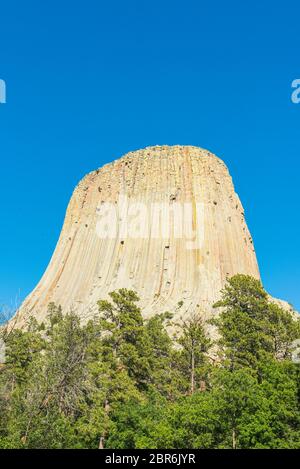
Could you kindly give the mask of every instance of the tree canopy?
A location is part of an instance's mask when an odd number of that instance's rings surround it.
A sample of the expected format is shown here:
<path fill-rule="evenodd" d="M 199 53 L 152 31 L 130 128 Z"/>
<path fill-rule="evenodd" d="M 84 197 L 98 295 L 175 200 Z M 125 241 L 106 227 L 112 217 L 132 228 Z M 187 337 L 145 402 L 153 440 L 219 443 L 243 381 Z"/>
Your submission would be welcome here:
<path fill-rule="evenodd" d="M 59 306 L 50 303 L 47 321 L 41 325 L 32 318 L 26 330 L 14 329 L 2 335 L 6 346 L 6 358 L 0 369 L 0 448 L 7 448 L 261 448 L 300 448 L 300 364 L 292 362 L 293 342 L 300 337 L 299 320 L 270 299 L 258 280 L 244 275 L 237 275 L 228 280 L 216 304 L 214 317 L 209 325 L 203 322 L 199 313 L 174 325 L 171 313 L 164 312 L 149 319 L 144 319 L 136 292 L 124 289 L 112 292 L 109 300 L 98 300 L 99 316 L 83 325 L 75 312 L 63 312 Z M 213 327 L 215 340 L 206 332 Z"/>

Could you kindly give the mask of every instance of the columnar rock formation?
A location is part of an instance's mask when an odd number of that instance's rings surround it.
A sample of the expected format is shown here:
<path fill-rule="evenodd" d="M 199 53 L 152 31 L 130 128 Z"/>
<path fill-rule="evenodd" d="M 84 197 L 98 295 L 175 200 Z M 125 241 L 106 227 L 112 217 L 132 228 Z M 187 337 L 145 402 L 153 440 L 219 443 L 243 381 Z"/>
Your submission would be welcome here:
<path fill-rule="evenodd" d="M 40 320 L 44 319 L 50 302 L 60 304 L 65 312 L 73 308 L 86 320 L 97 312 L 96 301 L 107 296 L 109 291 L 124 287 L 136 290 L 140 296 L 145 315 L 171 310 L 178 318 L 201 310 L 204 317 L 212 314 L 211 306 L 218 297 L 227 277 L 241 272 L 259 278 L 259 273 L 253 243 L 244 218 L 244 211 L 225 164 L 209 151 L 189 146 L 157 146 L 129 153 L 121 158 L 86 176 L 75 189 L 67 210 L 65 221 L 58 243 L 50 263 L 40 282 L 21 307 L 18 316 L 18 324 L 23 324 L 29 315 L 33 315 Z"/>

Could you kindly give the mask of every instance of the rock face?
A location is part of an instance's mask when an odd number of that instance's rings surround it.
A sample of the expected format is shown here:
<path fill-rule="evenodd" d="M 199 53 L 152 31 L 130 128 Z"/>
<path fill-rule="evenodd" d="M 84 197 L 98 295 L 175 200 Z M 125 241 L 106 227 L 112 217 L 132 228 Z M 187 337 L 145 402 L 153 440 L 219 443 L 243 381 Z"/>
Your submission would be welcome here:
<path fill-rule="evenodd" d="M 94 172 L 90 173 L 79 183 L 72 196 L 58 243 L 50 263 L 42 279 L 20 308 L 16 321 L 21 327 L 32 314 L 39 320 L 44 320 L 49 302 L 60 304 L 65 312 L 73 308 L 85 320 L 97 313 L 97 300 L 107 297 L 109 291 L 124 287 L 136 290 L 141 298 L 141 305 L 146 316 L 159 312 L 170 311 L 178 317 L 201 311 L 204 317 L 212 315 L 212 303 L 217 300 L 226 278 L 238 273 L 249 274 L 259 279 L 259 272 L 252 240 L 244 218 L 244 211 L 225 164 L 209 151 L 189 146 L 159 146 L 132 152 Z"/>

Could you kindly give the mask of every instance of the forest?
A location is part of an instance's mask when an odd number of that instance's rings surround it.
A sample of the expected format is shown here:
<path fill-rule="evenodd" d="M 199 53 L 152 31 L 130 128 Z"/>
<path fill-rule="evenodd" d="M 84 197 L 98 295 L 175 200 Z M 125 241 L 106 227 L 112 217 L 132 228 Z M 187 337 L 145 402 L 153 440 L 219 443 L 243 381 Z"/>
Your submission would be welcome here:
<path fill-rule="evenodd" d="M 236 275 L 229 279 L 220 294 L 220 301 L 213 305 L 213 319 L 204 323 L 200 312 L 175 324 L 171 312 L 164 312 L 147 319 L 143 317 L 137 292 L 123 289 L 112 292 L 109 300 L 98 300 L 98 315 L 83 325 L 75 311 L 63 312 L 59 305 L 49 304 L 47 321 L 39 323 L 34 319 L 30 320 L 26 329 L 14 329 L 10 324 L 1 328 L 1 337 L 5 344 L 5 359 L 0 366 L 0 448 L 42 448 L 185 449 L 204 448 L 208 449 L 300 448 L 300 363 L 295 358 L 295 344 L 300 337 L 300 324 L 296 314 L 287 311 L 271 300 L 259 280 L 245 275 Z M 185 308 L 181 301 L 177 308 Z"/>

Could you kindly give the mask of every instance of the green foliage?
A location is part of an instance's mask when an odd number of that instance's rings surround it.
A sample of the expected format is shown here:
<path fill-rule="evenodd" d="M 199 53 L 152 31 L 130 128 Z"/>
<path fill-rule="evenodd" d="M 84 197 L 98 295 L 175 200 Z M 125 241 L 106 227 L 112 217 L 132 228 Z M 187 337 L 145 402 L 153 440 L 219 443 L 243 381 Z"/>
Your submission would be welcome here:
<path fill-rule="evenodd" d="M 170 313 L 159 314 L 145 321 L 138 305 L 139 298 L 135 292 L 123 289 L 110 293 L 110 301 L 98 301 L 99 317 L 83 325 L 73 311 L 65 315 L 59 306 L 50 303 L 47 322 L 39 324 L 32 320 L 26 330 L 5 331 L 6 360 L 0 369 L 0 448 L 300 448 L 300 366 L 291 361 L 292 342 L 300 337 L 299 322 L 288 312 L 271 302 L 259 281 L 248 276 L 238 275 L 229 279 L 215 308 L 218 312 L 213 321 L 218 340 L 214 344 L 207 335 L 207 327 L 197 315 L 180 324 L 172 324 Z M 175 329 L 177 333 L 172 339 L 170 332 Z"/>
<path fill-rule="evenodd" d="M 180 328 L 178 343 L 181 347 L 177 355 L 177 365 L 187 382 L 186 387 L 192 395 L 198 388 L 204 390 L 208 382 L 209 367 L 208 352 L 212 344 L 206 334 L 202 320 L 199 316 L 193 316 L 190 320 L 183 322 Z"/>
<path fill-rule="evenodd" d="M 299 321 L 295 321 L 290 313 L 283 310 L 277 305 L 269 301 L 268 297 L 259 280 L 245 275 L 237 275 L 229 279 L 222 293 L 222 299 L 213 306 L 217 308 L 222 308 L 221 314 L 211 322 L 217 327 L 221 338 L 218 342 L 219 349 L 223 354 L 231 370 L 241 367 L 246 367 L 258 369 L 262 360 L 274 358 L 290 358 L 291 350 L 291 344 L 299 335 Z"/>

